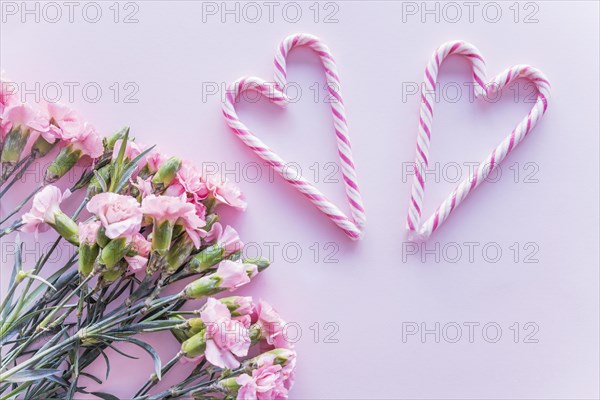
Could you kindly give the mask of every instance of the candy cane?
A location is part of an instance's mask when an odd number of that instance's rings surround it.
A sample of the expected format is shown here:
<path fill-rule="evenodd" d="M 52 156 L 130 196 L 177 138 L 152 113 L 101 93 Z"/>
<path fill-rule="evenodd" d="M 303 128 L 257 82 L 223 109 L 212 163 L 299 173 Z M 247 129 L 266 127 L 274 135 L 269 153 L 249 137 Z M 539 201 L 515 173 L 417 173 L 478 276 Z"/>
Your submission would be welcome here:
<path fill-rule="evenodd" d="M 444 44 L 435 51 L 425 70 L 416 150 L 415 173 L 412 186 L 407 222 L 409 237 L 413 240 L 426 240 L 448 218 L 450 214 L 489 174 L 526 136 L 534 127 L 546 111 L 550 94 L 550 84 L 542 72 L 535 68 L 525 65 L 517 65 L 507 69 L 486 84 L 485 62 L 476 47 L 466 42 L 452 41 Z M 462 55 L 472 63 L 475 96 L 487 95 L 500 91 L 505 86 L 519 78 L 523 78 L 531 82 L 536 86 L 538 93 L 536 103 L 528 114 L 516 127 L 472 172 L 469 177 L 461 182 L 422 225 L 420 225 L 425 191 L 425 172 L 428 167 L 436 84 L 439 69 L 444 60 L 451 55 Z"/>
<path fill-rule="evenodd" d="M 229 85 L 223 108 L 223 113 L 228 124 L 244 143 L 271 166 L 287 181 L 303 194 L 320 210 L 352 239 L 360 239 L 366 219 L 354 165 L 344 105 L 342 98 L 336 64 L 328 47 L 315 36 L 301 33 L 289 36 L 282 41 L 275 54 L 275 82 L 267 82 L 260 78 L 252 77 L 238 79 Z M 268 98 L 277 105 L 285 107 L 289 100 L 283 91 L 287 83 L 286 60 L 290 50 L 301 46 L 307 46 L 317 53 L 325 70 L 328 90 L 335 100 L 331 104 L 338 149 L 346 193 L 351 212 L 351 218 L 347 217 L 339 208 L 325 197 L 313 184 L 309 183 L 293 165 L 288 164 L 249 130 L 239 119 L 234 105 L 241 94 L 248 90 L 253 90 Z"/>

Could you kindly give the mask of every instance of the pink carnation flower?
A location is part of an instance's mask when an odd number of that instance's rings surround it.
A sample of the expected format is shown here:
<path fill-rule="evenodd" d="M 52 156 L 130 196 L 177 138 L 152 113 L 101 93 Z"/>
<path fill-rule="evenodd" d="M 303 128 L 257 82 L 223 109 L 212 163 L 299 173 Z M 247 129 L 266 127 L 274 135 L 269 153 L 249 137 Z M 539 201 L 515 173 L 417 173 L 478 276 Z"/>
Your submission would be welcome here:
<path fill-rule="evenodd" d="M 10 126 L 9 122 L 4 120 L 3 115 L 5 109 L 17 103 L 17 98 L 15 84 L 2 79 L 0 79 L 0 139 L 4 139 L 9 130 Z"/>
<path fill-rule="evenodd" d="M 236 307 L 232 314 L 233 319 L 240 321 L 246 328 L 250 328 L 255 311 L 255 307 L 251 297 L 247 296 L 235 296 L 235 297 L 228 298 L 232 300 L 228 303 Z"/>
<path fill-rule="evenodd" d="M 98 158 L 104 153 L 104 149 L 101 136 L 98 134 L 93 126 L 86 122 L 76 137 L 70 139 L 69 143 L 71 144 L 74 149 L 79 150 L 85 155 L 87 155 L 92 158 Z"/>
<path fill-rule="evenodd" d="M 20 126 L 23 129 L 29 129 L 36 132 L 47 132 L 49 129 L 49 125 L 48 118 L 39 110 L 27 104 L 13 104 L 3 110 L 2 117 L 2 122 L 5 128 L 4 130 L 7 134 L 10 129 Z"/>
<path fill-rule="evenodd" d="M 67 142 L 77 140 L 81 134 L 83 127 L 83 123 L 76 112 L 67 106 L 60 103 L 46 103 L 46 110 L 50 125 L 47 133 L 42 132 L 42 136 L 47 142 L 52 143 L 58 138 Z"/>
<path fill-rule="evenodd" d="M 139 204 L 135 198 L 110 192 L 98 194 L 91 199 L 87 206 L 88 211 L 96 215 L 105 229 L 106 236 L 112 239 L 119 237 L 125 237 L 129 238 L 138 233 L 141 227 L 142 217 L 142 212 Z"/>
<path fill-rule="evenodd" d="M 153 190 L 151 182 L 151 178 L 143 179 L 142 178 L 138 176 L 135 183 L 131 182 L 133 186 L 137 188 L 139 190 L 142 199 L 153 193 Z"/>
<path fill-rule="evenodd" d="M 154 173 L 158 171 L 158 170 L 167 159 L 168 161 L 168 156 L 158 150 L 155 148 L 147 154 L 145 158 L 146 164 L 149 172 Z"/>
<path fill-rule="evenodd" d="M 237 400 L 248 400 L 250 399 L 265 400 L 286 399 L 288 390 L 285 387 L 281 375 L 282 365 L 264 365 L 257 368 L 252 371 L 252 376 L 245 374 L 240 375 L 236 379 L 237 384 L 241 386 L 238 391 Z"/>
<path fill-rule="evenodd" d="M 294 345 L 288 341 L 284 334 L 284 330 L 286 323 L 272 306 L 268 303 L 262 300 L 260 300 L 256 307 L 258 321 L 257 324 L 260 328 L 263 336 L 266 340 L 268 344 L 272 345 L 277 348 L 292 349 Z"/>
<path fill-rule="evenodd" d="M 101 225 L 99 221 L 90 221 L 78 224 L 79 228 L 79 240 L 80 244 L 94 244 L 96 241 L 98 231 Z"/>
<path fill-rule="evenodd" d="M 182 197 L 164 196 L 157 196 L 152 194 L 142 199 L 142 211 L 144 215 L 151 217 L 159 224 L 167 220 L 172 224 L 181 224 L 196 247 L 200 248 L 200 237 L 205 233 L 200 229 L 207 223 L 196 214 L 196 209 L 194 205 L 187 202 Z"/>
<path fill-rule="evenodd" d="M 238 187 L 227 180 L 222 181 L 218 180 L 214 177 L 209 177 L 206 183 L 208 189 L 216 200 L 219 202 L 241 210 L 245 210 L 247 206 L 244 195 Z"/>
<path fill-rule="evenodd" d="M 60 189 L 52 185 L 48 185 L 34 196 L 31 210 L 23 215 L 21 219 L 24 224 L 20 229 L 23 232 L 34 232 L 37 236 L 38 230 L 46 230 L 48 227 L 41 225 L 45 223 L 53 224 L 55 221 L 55 214 L 62 211 L 60 209 L 60 203 L 71 195 L 69 190 L 61 193 Z"/>
<path fill-rule="evenodd" d="M 241 364 L 235 356 L 241 357 L 247 355 L 251 344 L 248 331 L 243 324 L 238 321 L 231 319 L 231 314 L 226 306 L 214 298 L 209 298 L 206 304 L 200 313 L 200 317 L 207 327 L 205 335 L 206 345 L 205 356 L 208 362 L 216 366 L 223 368 L 236 368 Z"/>
<path fill-rule="evenodd" d="M 136 272 L 143 269 L 147 264 L 148 260 L 148 256 L 150 252 L 151 248 L 151 244 L 143 235 L 138 232 L 132 237 L 131 242 L 132 249 L 138 253 L 134 256 L 126 256 L 124 257 L 128 264 L 131 272 Z"/>
<path fill-rule="evenodd" d="M 5 108 L 9 107 L 14 104 L 18 101 L 16 93 L 16 85 L 12 82 L 2 79 L 0 79 L 0 117 L 4 112 Z"/>
<path fill-rule="evenodd" d="M 206 186 L 202 179 L 200 171 L 193 163 L 188 160 L 183 160 L 180 170 L 177 173 L 175 178 L 171 183 L 167 190 L 167 194 L 175 196 L 181 196 L 183 193 L 191 196 L 199 196 L 199 193 L 206 192 Z"/>
<path fill-rule="evenodd" d="M 276 351 L 277 355 L 272 351 L 260 355 L 256 360 L 256 364 L 259 368 L 265 366 L 269 366 L 274 365 L 276 356 L 280 358 L 285 358 L 286 360 L 281 369 L 279 378 L 281 384 L 286 390 L 286 391 L 290 389 L 294 382 L 296 362 L 296 352 L 291 349 L 287 349 L 277 348 Z"/>
<path fill-rule="evenodd" d="M 219 265 L 214 275 L 222 280 L 218 286 L 232 291 L 250 282 L 251 280 L 246 271 L 246 265 L 242 263 L 229 260 L 223 260 Z"/>
<path fill-rule="evenodd" d="M 235 229 L 230 226 L 226 226 L 225 230 L 223 230 L 222 226 L 219 222 L 215 222 L 206 236 L 206 241 L 209 243 L 216 242 L 219 246 L 225 250 L 223 257 L 227 257 L 232 254 L 243 249 L 244 245 Z"/>

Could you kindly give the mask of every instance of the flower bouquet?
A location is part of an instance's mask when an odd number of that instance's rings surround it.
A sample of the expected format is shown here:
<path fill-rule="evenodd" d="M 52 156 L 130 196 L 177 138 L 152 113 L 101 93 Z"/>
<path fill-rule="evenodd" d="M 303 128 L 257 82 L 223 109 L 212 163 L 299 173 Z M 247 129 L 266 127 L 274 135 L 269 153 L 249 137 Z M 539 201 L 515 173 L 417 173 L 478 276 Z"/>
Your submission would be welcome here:
<path fill-rule="evenodd" d="M 109 348 L 126 357 L 131 357 L 119 348 L 120 341 L 142 348 L 153 361 L 154 372 L 146 382 L 131 388 L 131 399 L 212 398 L 265 399 L 286 398 L 294 377 L 295 351 L 285 336 L 285 322 L 268 303 L 241 296 L 213 297 L 245 285 L 270 265 L 265 258 L 243 258 L 243 243 L 233 227 L 220 223 L 219 207 L 245 209 L 246 203 L 238 188 L 226 181 L 205 175 L 193 162 L 165 155 L 154 146 L 146 146 L 133 140 L 127 127 L 104 139 L 74 111 L 62 104 L 22 104 L 9 82 L 3 81 L 0 93 L 0 118 L 1 152 L 0 197 L 17 195 L 19 182 L 33 161 L 53 155 L 40 183 L 9 212 L 0 215 L 0 238 L 12 234 L 18 244 L 12 274 L 9 267 L 2 265 L 2 280 L 9 285 L 0 305 L 0 343 L 3 351 L 0 366 L 0 399 L 95 398 L 118 399 L 110 390 L 90 391 L 81 383 L 83 377 L 102 385 L 102 378 L 93 375 L 88 367 L 98 358 L 105 358 L 108 376 L 111 361 L 105 351 Z M 52 228 L 58 236 L 52 246 L 31 265 L 23 262 L 19 233 L 35 235 Z M 166 363 L 144 339 L 144 332 L 170 331 L 181 344 L 179 352 Z M 191 373 L 163 392 L 154 387 L 177 362 L 195 363 Z M 52 265 L 51 256 L 62 240 L 75 249 L 64 265 Z M 77 165 L 85 165 L 72 188 L 60 190 L 61 179 Z M 76 198 L 83 198 L 73 214 L 64 213 L 64 205 Z"/>

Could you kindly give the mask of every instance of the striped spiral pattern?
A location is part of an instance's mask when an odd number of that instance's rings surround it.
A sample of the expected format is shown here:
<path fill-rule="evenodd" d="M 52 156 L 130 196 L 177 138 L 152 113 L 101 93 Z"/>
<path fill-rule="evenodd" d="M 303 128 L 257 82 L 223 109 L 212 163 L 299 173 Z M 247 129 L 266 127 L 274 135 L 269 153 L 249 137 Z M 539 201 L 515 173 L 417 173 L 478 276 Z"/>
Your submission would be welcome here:
<path fill-rule="evenodd" d="M 407 220 L 407 226 L 410 240 L 426 240 L 448 218 L 450 214 L 493 170 L 526 136 L 534 127 L 546 111 L 550 94 L 550 83 L 540 70 L 526 65 L 516 65 L 505 70 L 487 83 L 484 60 L 477 48 L 470 44 L 462 41 L 452 41 L 444 44 L 436 50 L 426 67 L 421 99 L 420 114 L 413 182 Z M 462 181 L 457 186 L 426 221 L 421 224 L 422 211 L 425 189 L 425 174 L 427 170 L 435 100 L 436 83 L 439 69 L 444 60 L 451 55 L 460 55 L 465 57 L 472 63 L 475 96 L 488 95 L 501 91 L 503 87 L 518 79 L 526 79 L 536 86 L 538 93 L 536 101 L 529 113 L 514 129 L 472 172 L 469 177 Z"/>
<path fill-rule="evenodd" d="M 357 180 L 349 136 L 345 110 L 340 89 L 340 82 L 335 61 L 328 47 L 314 35 L 301 33 L 288 36 L 283 40 L 277 50 L 274 61 L 275 65 L 275 75 L 274 82 L 269 82 L 257 77 L 240 78 L 229 85 L 223 107 L 223 113 L 227 123 L 242 141 L 281 175 L 284 179 L 295 187 L 352 239 L 360 239 L 366 220 L 365 213 Z M 299 46 L 307 46 L 317 53 L 325 70 L 328 90 L 332 97 L 331 108 L 333 115 L 338 151 L 347 198 L 350 205 L 351 217 L 342 212 L 337 206 L 327 199 L 323 193 L 301 175 L 292 164 L 288 164 L 249 130 L 240 120 L 235 109 L 235 104 L 242 93 L 249 90 L 256 91 L 281 107 L 287 106 L 288 100 L 284 90 L 287 82 L 286 67 L 286 58 L 290 51 Z"/>

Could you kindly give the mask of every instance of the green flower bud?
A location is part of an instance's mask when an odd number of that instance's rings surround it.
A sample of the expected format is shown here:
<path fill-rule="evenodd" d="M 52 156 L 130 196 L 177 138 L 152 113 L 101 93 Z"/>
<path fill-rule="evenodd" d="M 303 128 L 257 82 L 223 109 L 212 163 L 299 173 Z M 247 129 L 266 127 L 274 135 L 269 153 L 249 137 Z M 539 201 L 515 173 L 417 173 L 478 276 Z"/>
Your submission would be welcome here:
<path fill-rule="evenodd" d="M 103 142 L 104 148 L 108 151 L 112 151 L 117 141 L 123 139 L 129 130 L 131 128 L 127 127 L 123 127 L 122 129 L 116 132 L 112 135 L 108 137 L 103 138 Z"/>
<path fill-rule="evenodd" d="M 190 358 L 196 357 L 203 354 L 206 348 L 206 342 L 204 337 L 206 332 L 203 330 L 193 336 L 182 343 L 181 350 L 184 356 Z"/>
<path fill-rule="evenodd" d="M 191 337 L 188 333 L 188 329 L 174 328 L 170 330 L 172 331 L 171 332 L 176 339 L 181 343 L 185 342 L 185 341 Z M 171 318 L 169 319 L 175 319 L 183 321 L 181 323 L 186 322 L 185 318 L 184 318 L 180 315 L 173 315 L 169 317 Z"/>
<path fill-rule="evenodd" d="M 127 268 L 127 262 L 118 262 L 115 266 L 105 269 L 100 273 L 100 277 L 98 281 L 98 287 L 104 287 L 120 278 L 126 272 Z"/>
<path fill-rule="evenodd" d="M 241 386 L 237 382 L 235 377 L 231 377 L 226 379 L 221 380 L 218 382 L 218 386 L 228 393 L 230 395 L 236 395 L 239 390 Z"/>
<path fill-rule="evenodd" d="M 258 257 L 254 258 L 245 258 L 243 261 L 244 264 L 253 264 L 257 266 L 258 270 L 258 272 L 261 272 L 270 266 L 270 262 L 271 261 L 266 258 L 262 257 Z"/>
<path fill-rule="evenodd" d="M 138 175 L 140 178 L 145 180 L 147 178 L 151 175 L 152 175 L 148 166 L 148 164 L 145 164 L 141 170 L 139 171 Z"/>
<path fill-rule="evenodd" d="M 225 250 L 217 244 L 213 244 L 195 255 L 189 262 L 189 270 L 196 272 L 201 272 L 206 270 L 217 264 L 222 261 Z"/>
<path fill-rule="evenodd" d="M 93 270 L 100 249 L 98 245 L 94 243 L 93 245 L 88 244 L 84 244 L 80 245 L 79 250 L 78 268 L 79 272 L 82 276 L 87 277 Z"/>
<path fill-rule="evenodd" d="M 56 144 L 58 142 L 56 139 L 54 143 L 50 143 L 47 141 L 40 135 L 33 144 L 31 149 L 31 153 L 34 158 L 42 157 L 48 154 Z"/>
<path fill-rule="evenodd" d="M 102 248 L 106 247 L 106 245 L 112 240 L 106 236 L 106 232 L 104 227 L 100 226 L 97 233 L 96 239 L 96 243 Z"/>
<path fill-rule="evenodd" d="M 240 297 L 238 296 L 229 296 L 231 297 L 227 297 L 221 298 L 219 300 L 220 302 L 227 306 L 228 309 L 231 313 L 232 317 L 237 317 L 242 315 L 243 314 L 237 312 L 241 304 L 239 302 Z"/>
<path fill-rule="evenodd" d="M 129 250 L 129 246 L 125 238 L 117 238 L 110 241 L 103 249 L 101 253 L 100 259 L 101 263 L 105 265 L 109 269 L 113 267 L 126 255 Z"/>
<path fill-rule="evenodd" d="M 196 280 L 188 284 L 183 290 L 184 298 L 189 299 L 198 299 L 207 296 L 213 295 L 222 291 L 226 289 L 219 287 L 221 279 L 213 274 L 213 275 L 206 276 Z"/>
<path fill-rule="evenodd" d="M 46 171 L 44 179 L 45 183 L 50 183 L 54 182 L 59 179 L 67 173 L 77 162 L 80 158 L 82 154 L 81 150 L 74 149 L 72 145 L 68 145 L 61 150 L 57 156 L 53 161 Z"/>
<path fill-rule="evenodd" d="M 206 326 L 203 321 L 199 318 L 191 318 L 186 321 L 184 318 L 179 315 L 170 318 L 174 318 L 179 319 L 186 323 L 186 328 L 176 328 L 171 330 L 174 336 L 181 342 L 183 342 L 200 332 L 204 330 Z"/>
<path fill-rule="evenodd" d="M 180 168 L 182 164 L 181 160 L 175 157 L 171 157 L 171 158 L 164 162 L 162 166 L 158 170 L 152 179 L 152 184 L 159 185 L 163 188 L 167 187 L 175 177 Z"/>
<path fill-rule="evenodd" d="M 3 169 L 3 178 L 6 179 L 14 169 L 15 166 L 19 161 L 24 148 L 30 135 L 30 129 L 19 125 L 12 128 L 8 133 L 5 138 L 0 159 Z"/>
<path fill-rule="evenodd" d="M 203 322 L 201 318 L 189 318 L 187 322 L 189 326 L 189 331 L 191 335 L 192 336 L 200 332 L 206 328 L 206 326 L 204 322 Z"/>
<path fill-rule="evenodd" d="M 171 246 L 165 257 L 167 265 L 164 272 L 169 275 L 175 272 L 185 261 L 189 256 L 194 248 L 194 245 L 188 235 L 182 234 Z"/>
<path fill-rule="evenodd" d="M 264 353 L 249 360 L 248 359 L 248 364 L 252 365 L 256 365 L 258 360 L 266 355 L 274 355 L 273 364 L 284 365 L 289 361 L 295 357 L 295 353 L 293 350 L 282 348 L 277 348 L 270 351 Z"/>
<path fill-rule="evenodd" d="M 153 225 L 152 240 L 152 250 L 156 251 L 158 254 L 163 255 L 169 250 L 171 243 L 173 231 L 173 224 L 167 220 L 160 222 L 155 220 Z"/>
<path fill-rule="evenodd" d="M 249 335 L 251 342 L 253 345 L 261 341 L 262 336 L 262 332 L 261 327 L 255 324 L 256 325 L 252 325 L 249 329 Z"/>
<path fill-rule="evenodd" d="M 18 284 L 22 282 L 24 280 L 30 275 L 30 271 L 19 270 L 15 278 L 15 282 Z"/>
<path fill-rule="evenodd" d="M 51 226 L 64 238 L 71 243 L 77 246 L 79 245 L 79 241 L 78 226 L 72 219 L 61 211 L 57 211 L 54 215 L 54 222 L 48 224 Z"/>

